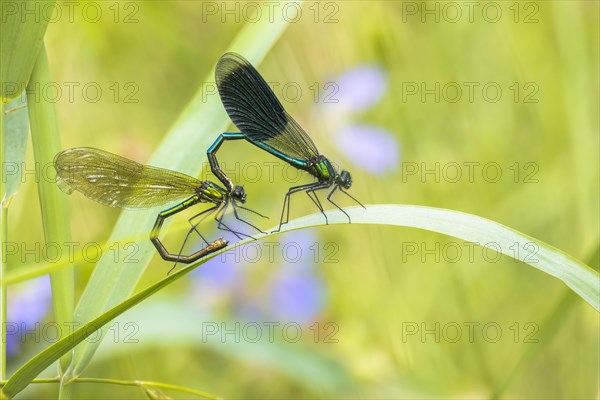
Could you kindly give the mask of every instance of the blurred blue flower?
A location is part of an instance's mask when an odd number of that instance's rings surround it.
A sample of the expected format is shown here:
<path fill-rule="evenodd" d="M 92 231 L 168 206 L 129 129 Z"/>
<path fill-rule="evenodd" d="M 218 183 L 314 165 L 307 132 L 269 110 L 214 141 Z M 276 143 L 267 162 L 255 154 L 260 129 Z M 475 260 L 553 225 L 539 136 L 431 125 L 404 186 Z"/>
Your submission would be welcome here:
<path fill-rule="evenodd" d="M 372 174 L 383 174 L 397 169 L 400 159 L 399 145 L 394 135 L 383 128 L 365 124 L 358 124 L 353 122 L 353 114 L 358 111 L 363 111 L 373 106 L 383 98 L 388 86 L 388 79 L 386 73 L 381 67 L 374 65 L 361 65 L 350 69 L 335 79 L 337 91 L 332 98 L 338 101 L 324 104 L 324 113 L 336 137 L 337 146 L 344 156 L 357 166 Z"/>
<path fill-rule="evenodd" d="M 273 320 L 306 324 L 313 322 L 318 318 L 324 307 L 326 290 L 324 283 L 317 273 L 315 266 L 315 254 L 319 255 L 317 246 L 323 250 L 313 229 L 290 232 L 281 235 L 281 240 L 271 250 L 257 242 L 251 242 L 228 251 L 210 260 L 200 268 L 193 271 L 191 275 L 191 295 L 195 304 L 209 312 L 214 312 L 223 305 L 234 317 L 250 321 L 262 321 Z M 260 283 L 254 291 L 249 287 L 248 270 L 256 261 L 265 261 L 273 249 L 276 259 L 282 259 L 283 263 L 279 268 L 268 275 L 268 280 Z M 230 218 L 227 223 L 231 228 L 244 232 L 249 232 L 245 224 Z M 190 238 L 192 251 L 204 245 L 199 237 Z M 215 237 L 215 232 L 207 232 L 206 238 Z M 260 255 L 259 260 L 254 260 L 254 254 Z"/>
<path fill-rule="evenodd" d="M 48 313 L 50 309 L 52 294 L 48 276 L 44 276 L 30 281 L 9 286 L 7 302 L 6 351 L 9 356 L 15 355 L 20 349 L 26 338 L 33 338 L 36 336 L 32 334 L 27 335 L 25 331 L 41 333 L 42 328 L 38 325 Z"/>
<path fill-rule="evenodd" d="M 369 108 L 381 99 L 387 89 L 387 77 L 382 68 L 374 65 L 362 65 L 357 67 L 350 69 L 335 79 L 337 93 L 332 94 L 331 98 L 339 101 L 331 104 L 345 111 L 359 111 Z"/>
<path fill-rule="evenodd" d="M 228 262 L 221 259 L 221 257 L 217 256 L 209 261 L 201 267 L 196 269 L 192 273 L 192 278 L 200 284 L 211 288 L 230 289 L 235 287 L 242 283 L 244 279 L 240 272 L 240 268 L 237 267 L 236 263 Z"/>
<path fill-rule="evenodd" d="M 269 312 L 270 316 L 282 322 L 292 321 L 302 325 L 307 325 L 318 319 L 325 305 L 326 293 L 326 286 L 315 267 L 315 257 L 321 245 L 318 241 L 318 237 L 313 229 L 307 229 L 289 232 L 283 235 L 280 243 L 285 263 L 278 269 L 269 285 Z"/>
<path fill-rule="evenodd" d="M 316 228 L 310 228 L 286 232 L 280 236 L 279 245 L 284 262 L 281 268 L 292 272 L 296 270 L 301 270 L 303 271 L 315 269 L 315 254 L 316 250 L 315 246 L 319 246 L 319 238 L 316 232 Z"/>
<path fill-rule="evenodd" d="M 342 127 L 337 133 L 339 138 L 338 142 L 338 146 L 343 155 L 359 167 L 373 174 L 381 174 L 395 170 L 398 166 L 400 157 L 399 146 L 395 137 L 386 130 L 370 125 L 353 124 Z"/>
<path fill-rule="evenodd" d="M 196 305 L 207 311 L 213 311 L 220 304 L 224 302 L 229 303 L 232 294 L 240 290 L 245 285 L 246 279 L 245 273 L 239 261 L 240 248 L 234 248 L 211 259 L 191 273 L 192 287 L 192 296 Z M 210 241 L 222 237 L 233 243 L 240 240 L 231 233 L 226 231 L 216 230 L 216 223 L 203 223 L 198 228 L 204 237 Z M 196 233 L 192 233 L 189 239 L 191 245 L 184 252 L 188 254 L 203 248 L 206 244 Z M 233 230 L 249 233 L 246 225 L 234 218 L 227 218 L 226 224 Z"/>
<path fill-rule="evenodd" d="M 286 322 L 290 321 L 295 322 L 301 325 L 308 325 L 318 319 L 324 308 L 326 287 L 322 279 L 311 271 L 290 273 L 282 269 L 277 274 L 271 283 L 271 295 L 270 299 L 271 309 L 271 315 L 278 320 Z"/>

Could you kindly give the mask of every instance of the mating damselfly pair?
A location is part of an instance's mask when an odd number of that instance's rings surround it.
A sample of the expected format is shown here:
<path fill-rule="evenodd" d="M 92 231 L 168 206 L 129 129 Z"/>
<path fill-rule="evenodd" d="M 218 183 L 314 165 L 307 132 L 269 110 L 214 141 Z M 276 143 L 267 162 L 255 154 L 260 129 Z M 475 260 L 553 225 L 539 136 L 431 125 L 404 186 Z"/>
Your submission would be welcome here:
<path fill-rule="evenodd" d="M 217 152 L 225 141 L 244 139 L 297 168 L 306 171 L 316 178 L 316 182 L 290 188 L 285 196 L 278 229 L 289 220 L 290 197 L 293 193 L 304 191 L 329 222 L 316 191 L 332 188 L 326 199 L 344 213 L 351 223 L 349 215 L 331 199 L 332 195 L 338 190 L 346 194 L 362 206 L 360 202 L 345 191 L 352 186 L 352 179 L 348 170 L 339 172 L 325 156 L 319 153 L 314 143 L 302 128 L 286 111 L 264 79 L 248 61 L 236 53 L 226 53 L 219 60 L 216 67 L 216 82 L 221 100 L 228 115 L 240 132 L 229 132 L 221 133 L 207 151 L 211 170 L 224 187 L 210 181 L 202 181 L 181 173 L 151 166 L 147 166 L 102 150 L 84 147 L 65 150 L 56 155 L 54 162 L 59 187 L 68 194 L 78 190 L 89 198 L 107 206 L 125 208 L 146 208 L 180 202 L 159 213 L 150 235 L 150 239 L 164 260 L 185 263 L 191 263 L 226 246 L 229 242 L 222 238 L 208 242 L 197 228 L 200 222 L 213 213 L 219 229 L 233 233 L 239 238 L 251 236 L 232 229 L 222 221 L 227 209 L 231 204 L 236 218 L 258 231 L 258 227 L 239 216 L 238 209 L 249 211 L 262 217 L 266 216 L 242 206 L 247 199 L 243 187 L 234 185 L 221 169 L 216 157 Z M 191 234 L 195 231 L 206 244 L 204 248 L 189 255 L 170 253 L 158 238 L 164 220 L 198 203 L 210 203 L 212 206 L 189 219 L 191 225 L 181 249 Z"/>

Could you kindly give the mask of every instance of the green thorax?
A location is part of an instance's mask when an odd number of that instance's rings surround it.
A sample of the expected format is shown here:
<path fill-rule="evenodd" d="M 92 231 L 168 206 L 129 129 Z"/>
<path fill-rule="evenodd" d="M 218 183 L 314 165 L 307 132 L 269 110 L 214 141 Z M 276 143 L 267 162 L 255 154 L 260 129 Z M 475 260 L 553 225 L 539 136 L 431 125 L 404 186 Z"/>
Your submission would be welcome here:
<path fill-rule="evenodd" d="M 326 181 L 330 181 L 334 180 L 338 174 L 334 167 L 326 157 L 321 155 L 313 161 L 311 160 L 307 171 L 317 178 L 320 182 Z"/>
<path fill-rule="evenodd" d="M 200 201 L 207 202 L 219 203 L 223 201 L 227 193 L 224 189 L 210 181 L 204 181 L 201 186 L 196 189 L 196 193 L 200 200 Z"/>

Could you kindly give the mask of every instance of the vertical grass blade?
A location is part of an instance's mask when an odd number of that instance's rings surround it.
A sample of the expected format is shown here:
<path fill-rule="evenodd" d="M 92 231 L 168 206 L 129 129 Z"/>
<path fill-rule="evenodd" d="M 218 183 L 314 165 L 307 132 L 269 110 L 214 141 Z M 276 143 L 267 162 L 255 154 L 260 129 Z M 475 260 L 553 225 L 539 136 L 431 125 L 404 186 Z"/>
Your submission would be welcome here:
<path fill-rule="evenodd" d="M 52 165 L 54 156 L 61 148 L 57 119 L 54 104 L 46 101 L 35 90 L 35 86 L 40 87 L 50 83 L 50 75 L 46 49 L 42 47 L 32 73 L 27 96 L 33 149 L 36 166 L 38 188 L 45 242 L 50 243 L 55 243 L 64 248 L 65 243 L 70 242 L 70 226 L 66 198 L 54 182 L 49 179 L 44 172 L 53 171 Z M 53 297 L 53 303 L 56 322 L 61 326 L 65 326 L 73 320 L 74 296 L 74 268 L 70 266 L 50 273 Z M 64 371 L 68 365 L 68 359 L 63 359 L 61 363 Z M 61 263 L 67 255 L 63 254 L 57 262 Z"/>
<path fill-rule="evenodd" d="M 5 206 L 5 202 L 2 201 L 0 220 L 0 341 L 0 380 L 5 380 L 6 362 L 6 317 L 6 287 L 4 281 L 6 270 L 4 249 L 4 245 L 7 241 L 7 222 L 8 210 Z M 5 158 L 4 117 L 4 103 L 0 101 L 0 165 L 4 165 Z M 0 195 L 4 196 L 6 188 L 4 176 L 4 167 L 2 170 L 2 179 L 0 179 Z"/>
<path fill-rule="evenodd" d="M 153 165 L 171 169 L 197 176 L 201 169 L 206 150 L 216 135 L 225 129 L 229 121 L 217 96 L 211 96 L 207 101 L 203 96 L 203 92 L 199 90 L 178 119 L 150 162 Z M 149 240 L 138 243 L 137 263 L 128 263 L 124 260 L 115 263 L 113 257 L 101 257 L 75 311 L 75 322 L 83 324 L 93 319 L 109 308 L 118 304 L 129 296 L 155 252 Z M 258 64 L 283 32 L 288 23 L 282 19 L 274 22 L 263 20 L 255 24 L 248 24 L 243 28 L 227 51 L 237 51 L 246 55 L 253 64 Z M 150 231 L 157 213 L 157 209 L 140 211 L 123 211 L 108 241 L 113 243 Z M 101 341 L 83 343 L 75 349 L 73 376 L 79 375 L 90 361 Z M 213 81 L 214 71 L 210 71 L 205 81 Z"/>
<path fill-rule="evenodd" d="M 12 101 L 5 105 L 3 116 L 4 139 L 3 144 L 2 182 L 4 186 L 2 190 L 2 206 L 8 208 L 12 197 L 18 190 L 22 181 L 21 177 L 22 166 L 25 160 L 27 140 L 29 131 L 29 126 L 28 113 L 26 107 L 26 96 L 24 91 L 20 97 Z"/>
<path fill-rule="evenodd" d="M 6 104 L 20 95 L 24 90 L 28 82 L 40 49 L 43 43 L 43 38 L 49 21 L 33 17 L 25 18 L 22 10 L 33 2 L 22 0 L 0 0 L 0 7 L 2 20 L 0 24 L 0 94 L 2 103 L 0 109 L 0 165 L 2 165 L 2 181 L 0 185 L 0 194 L 2 198 L 2 211 L 0 219 L 0 243 L 6 243 L 8 208 L 10 198 L 18 188 L 19 180 L 8 179 L 5 168 L 9 159 L 5 158 L 7 152 L 17 157 L 22 153 L 13 147 L 17 143 L 21 142 L 18 138 L 5 136 L 13 129 L 4 130 L 7 119 L 12 124 L 23 117 L 19 115 L 5 118 L 4 112 L 13 107 Z M 0 353 L 0 377 L 4 380 L 5 368 L 5 347 L 6 343 L 4 335 L 6 303 L 5 288 L 3 284 L 0 288 L 0 337 L 2 341 Z M 6 269 L 4 254 L 4 247 L 0 251 L 0 282 L 3 282 Z M 43 4 L 55 3 L 53 1 L 47 1 Z"/>
<path fill-rule="evenodd" d="M 20 98 L 14 100 L 0 108 L 0 164 L 2 168 L 2 175 L 0 191 L 2 198 L 2 214 L 0 218 L 0 242 L 3 246 L 0 250 L 0 280 L 2 284 L 0 288 L 0 337 L 2 341 L 0 352 L 0 376 L 2 380 L 5 376 L 6 356 L 5 324 L 6 320 L 6 270 L 4 248 L 4 243 L 8 243 L 8 209 L 12 197 L 17 191 L 21 183 L 21 171 L 24 160 L 29 127 L 27 111 L 22 105 L 26 102 L 24 91 Z"/>
<path fill-rule="evenodd" d="M 42 6 L 48 7 L 56 2 L 51 0 L 39 1 L 13 0 L 0 0 L 0 9 L 2 13 L 2 22 L 0 26 L 0 83 L 0 92 L 3 103 L 15 98 L 20 95 L 27 85 L 39 52 L 43 43 L 43 38 L 50 19 L 40 17 L 40 10 Z"/>

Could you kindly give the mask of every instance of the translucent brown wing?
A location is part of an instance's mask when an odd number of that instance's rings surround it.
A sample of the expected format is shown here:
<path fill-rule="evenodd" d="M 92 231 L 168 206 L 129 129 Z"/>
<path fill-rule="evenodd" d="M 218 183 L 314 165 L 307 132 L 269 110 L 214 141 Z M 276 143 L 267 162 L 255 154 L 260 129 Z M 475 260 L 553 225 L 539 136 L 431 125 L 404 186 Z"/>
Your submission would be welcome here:
<path fill-rule="evenodd" d="M 160 168 L 143 165 L 123 157 L 95 148 L 82 147 L 65 150 L 57 154 L 54 160 L 54 165 L 57 172 L 56 182 L 67 195 L 77 190 L 92 200 L 111 207 L 130 208 L 146 208 L 174 202 L 193 195 L 202 182 L 197 179 L 184 174 Z"/>

